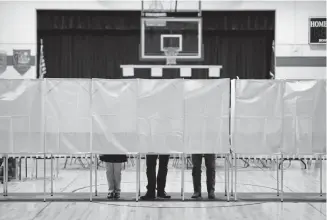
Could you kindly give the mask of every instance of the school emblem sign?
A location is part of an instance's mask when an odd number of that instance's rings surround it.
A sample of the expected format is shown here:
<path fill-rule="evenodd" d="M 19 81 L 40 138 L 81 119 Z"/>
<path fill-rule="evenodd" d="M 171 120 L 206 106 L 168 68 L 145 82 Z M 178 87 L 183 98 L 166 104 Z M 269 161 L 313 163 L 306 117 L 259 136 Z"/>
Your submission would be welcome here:
<path fill-rule="evenodd" d="M 0 51 L 0 74 L 4 73 L 7 67 L 7 55 L 5 51 Z"/>
<path fill-rule="evenodd" d="M 13 65 L 17 72 L 21 74 L 24 74 L 30 69 L 31 65 L 31 50 L 13 50 Z"/>

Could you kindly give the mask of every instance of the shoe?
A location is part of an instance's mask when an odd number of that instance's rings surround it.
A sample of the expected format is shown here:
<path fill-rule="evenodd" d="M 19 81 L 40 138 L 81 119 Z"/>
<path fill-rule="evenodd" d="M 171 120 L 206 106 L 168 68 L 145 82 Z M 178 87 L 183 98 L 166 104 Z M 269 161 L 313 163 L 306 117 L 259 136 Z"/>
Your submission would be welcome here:
<path fill-rule="evenodd" d="M 157 192 L 157 197 L 161 199 L 169 199 L 172 197 L 168 195 L 167 194 L 164 190 L 163 192 Z"/>
<path fill-rule="evenodd" d="M 155 195 L 153 194 L 151 194 L 147 192 L 145 195 L 140 197 L 140 200 L 150 201 L 155 199 Z"/>
<path fill-rule="evenodd" d="M 201 198 L 201 193 L 199 192 L 194 192 L 194 193 L 191 198 L 196 199 Z"/>
<path fill-rule="evenodd" d="M 114 195 L 114 199 L 119 199 L 120 197 L 120 192 L 116 192 Z"/>
<path fill-rule="evenodd" d="M 115 195 L 114 192 L 110 192 L 110 194 L 109 192 L 107 198 L 109 199 L 113 199 Z"/>
<path fill-rule="evenodd" d="M 215 199 L 215 195 L 214 191 L 210 191 L 208 194 L 208 199 Z"/>

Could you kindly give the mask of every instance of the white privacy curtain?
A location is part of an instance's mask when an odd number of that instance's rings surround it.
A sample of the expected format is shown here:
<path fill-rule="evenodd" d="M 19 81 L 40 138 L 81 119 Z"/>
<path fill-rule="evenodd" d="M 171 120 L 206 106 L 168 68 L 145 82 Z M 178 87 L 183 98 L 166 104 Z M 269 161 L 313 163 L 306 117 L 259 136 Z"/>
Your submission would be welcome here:
<path fill-rule="evenodd" d="M 91 143 L 90 139 L 91 133 L 91 87 L 91 79 L 46 79 L 46 86 L 45 118 L 46 126 L 46 141 L 45 152 L 48 153 L 64 154 L 83 153 L 91 152 Z"/>
<path fill-rule="evenodd" d="M 217 79 L 213 80 L 184 80 L 184 96 L 185 110 L 184 108 L 185 120 L 184 143 L 186 153 L 228 153 L 230 149 L 229 138 L 229 127 L 230 83 L 230 79 Z"/>
<path fill-rule="evenodd" d="M 0 80 L 0 153 L 44 153 L 43 145 L 44 139 L 43 129 L 44 129 L 42 120 L 43 118 L 42 97 L 43 89 L 42 91 L 43 80 L 16 80 Z"/>
<path fill-rule="evenodd" d="M 168 80 L 158 79 L 159 80 L 153 79 L 149 80 L 145 79 L 139 79 L 138 87 L 137 110 L 138 119 L 137 126 L 140 143 L 139 148 L 139 153 L 175 153 L 184 151 L 183 140 L 183 99 L 183 79 L 172 79 Z"/>
<path fill-rule="evenodd" d="M 283 152 L 290 155 L 299 154 L 303 154 L 326 153 L 326 80 L 310 80 L 300 81 L 290 80 L 285 82 L 284 105 L 284 124 L 283 128 L 284 132 L 283 136 L 284 136 Z"/>
<path fill-rule="evenodd" d="M 93 136 L 92 143 L 92 153 L 113 154 L 123 154 L 137 152 L 139 147 L 137 132 L 137 102 L 137 80 L 135 79 L 110 80 L 98 79 L 93 79 L 92 84 L 93 94 L 92 96 Z"/>
<path fill-rule="evenodd" d="M 233 148 L 235 152 L 240 154 L 265 155 L 279 153 L 282 142 L 283 92 L 283 82 L 276 80 L 235 80 L 235 97 L 233 97 L 235 109 L 232 110 L 233 114 L 232 121 L 233 125 L 232 140 Z"/>
<path fill-rule="evenodd" d="M 0 80 L 0 153 L 41 153 L 64 154 L 93 153 L 106 154 L 146 153 L 168 154 L 181 152 L 188 153 L 227 153 L 229 149 L 229 125 L 231 128 L 232 148 L 237 154 L 270 155 L 282 152 L 286 155 L 326 153 L 326 80 L 233 80 L 230 87 L 230 79 L 204 80 L 185 80 L 181 79 L 165 80 L 127 79 L 123 80 L 85 79 L 62 79 L 28 80 Z M 229 109 L 231 105 L 231 118 L 229 118 Z"/>

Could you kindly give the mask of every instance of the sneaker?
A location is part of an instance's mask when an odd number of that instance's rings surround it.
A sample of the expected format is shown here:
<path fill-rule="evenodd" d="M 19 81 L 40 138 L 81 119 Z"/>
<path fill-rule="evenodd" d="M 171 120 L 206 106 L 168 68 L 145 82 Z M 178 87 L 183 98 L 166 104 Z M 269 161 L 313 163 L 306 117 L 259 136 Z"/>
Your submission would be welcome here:
<path fill-rule="evenodd" d="M 149 201 L 150 199 L 150 201 L 155 199 L 155 195 L 153 194 L 151 194 L 147 192 L 145 195 L 140 197 L 141 200 Z"/>
<path fill-rule="evenodd" d="M 157 197 L 161 199 L 169 199 L 172 197 L 168 195 L 167 194 L 164 190 L 163 192 L 157 192 Z"/>
<path fill-rule="evenodd" d="M 115 195 L 113 192 L 112 192 L 108 193 L 107 199 L 108 198 L 109 199 L 113 199 Z"/>
<path fill-rule="evenodd" d="M 120 197 L 120 192 L 116 192 L 114 195 L 114 199 L 119 199 Z"/>
<path fill-rule="evenodd" d="M 201 193 L 199 192 L 194 192 L 194 193 L 191 198 L 196 199 L 201 198 Z"/>
<path fill-rule="evenodd" d="M 208 194 L 208 199 L 215 199 L 215 195 L 214 191 L 210 191 Z"/>

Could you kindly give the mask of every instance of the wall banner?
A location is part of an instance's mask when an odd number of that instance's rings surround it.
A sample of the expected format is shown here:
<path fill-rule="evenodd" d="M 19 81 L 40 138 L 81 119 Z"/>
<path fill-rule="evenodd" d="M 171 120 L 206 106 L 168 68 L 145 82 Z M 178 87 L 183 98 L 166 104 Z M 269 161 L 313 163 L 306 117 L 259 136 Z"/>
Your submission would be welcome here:
<path fill-rule="evenodd" d="M 22 75 L 24 74 L 30 69 L 31 65 L 31 50 L 13 50 L 13 63 L 14 69 L 16 69 L 18 73 L 19 73 Z"/>
<path fill-rule="evenodd" d="M 4 51 L 0 51 L 0 74 L 4 73 L 7 67 L 7 53 Z"/>
<path fill-rule="evenodd" d="M 309 19 L 309 44 L 326 44 L 326 17 L 312 17 L 310 18 Z"/>

